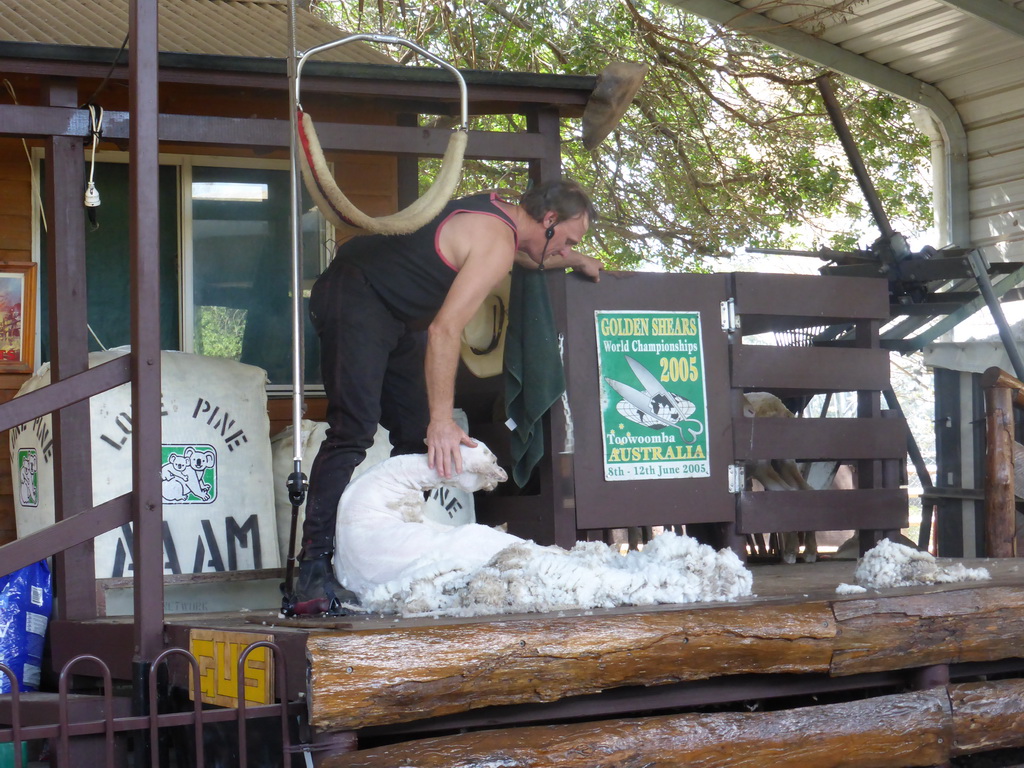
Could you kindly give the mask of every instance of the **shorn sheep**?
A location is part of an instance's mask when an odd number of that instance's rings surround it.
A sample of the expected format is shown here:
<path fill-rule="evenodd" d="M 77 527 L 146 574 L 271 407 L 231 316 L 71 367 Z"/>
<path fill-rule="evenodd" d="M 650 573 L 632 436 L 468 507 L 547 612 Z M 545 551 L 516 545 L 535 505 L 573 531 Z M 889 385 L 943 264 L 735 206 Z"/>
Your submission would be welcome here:
<path fill-rule="evenodd" d="M 757 480 L 767 491 L 788 490 L 812 490 L 793 459 L 773 459 L 749 462 L 746 467 L 747 476 Z M 744 394 L 744 415 L 748 417 L 771 417 L 794 418 L 794 414 L 787 409 L 779 397 L 767 392 L 753 392 Z M 796 562 L 801 534 L 797 532 L 787 532 L 781 534 L 780 554 L 783 561 L 791 564 Z M 807 531 L 802 533 L 804 538 L 804 562 L 814 562 L 817 557 L 817 547 L 815 531 Z"/>
<path fill-rule="evenodd" d="M 497 464 L 494 454 L 481 442 L 474 447 L 461 446 L 463 471 L 446 480 L 428 467 L 426 454 L 396 456 L 383 461 L 350 483 L 340 499 L 336 529 L 335 572 L 339 582 L 358 594 L 397 578 L 410 563 L 426 557 L 451 558 L 483 563 L 503 548 L 519 542 L 518 538 L 493 528 L 481 525 L 450 526 L 423 518 L 424 492 L 443 485 L 461 488 L 467 491 L 492 490 L 507 479 L 507 473 Z"/>

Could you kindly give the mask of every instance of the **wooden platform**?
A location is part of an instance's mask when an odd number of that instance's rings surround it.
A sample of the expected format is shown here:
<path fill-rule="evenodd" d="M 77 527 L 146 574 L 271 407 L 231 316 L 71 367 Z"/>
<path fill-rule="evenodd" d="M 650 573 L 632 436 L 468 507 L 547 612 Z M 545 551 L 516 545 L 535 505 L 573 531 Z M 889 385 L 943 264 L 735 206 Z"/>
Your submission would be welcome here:
<path fill-rule="evenodd" d="M 845 596 L 835 593 L 839 583 L 853 583 L 854 561 L 824 561 L 812 564 L 753 566 L 755 596 L 734 602 L 465 619 L 403 619 L 375 616 L 288 620 L 271 611 L 167 617 L 168 643 L 185 647 L 195 630 L 266 635 L 279 644 L 286 655 L 289 698 L 307 697 L 311 725 L 320 733 L 357 732 L 361 740 L 399 739 L 466 728 L 509 728 L 516 725 L 670 712 L 732 703 L 802 697 L 811 705 L 814 697 L 903 691 L 985 676 L 1024 677 L 1024 566 L 1021 560 L 964 560 L 965 566 L 989 568 L 992 581 L 881 590 Z M 91 652 L 110 658 L 91 641 L 102 624 L 109 639 L 113 625 L 126 619 L 108 619 L 76 625 L 74 648 L 54 635 L 54 660 L 59 664 L 64 654 Z M 1014 737 L 1024 741 L 1024 714 L 1011 715 Z M 1019 701 L 1021 691 L 1014 687 L 998 693 Z M 948 711 L 952 688 L 941 696 Z"/>

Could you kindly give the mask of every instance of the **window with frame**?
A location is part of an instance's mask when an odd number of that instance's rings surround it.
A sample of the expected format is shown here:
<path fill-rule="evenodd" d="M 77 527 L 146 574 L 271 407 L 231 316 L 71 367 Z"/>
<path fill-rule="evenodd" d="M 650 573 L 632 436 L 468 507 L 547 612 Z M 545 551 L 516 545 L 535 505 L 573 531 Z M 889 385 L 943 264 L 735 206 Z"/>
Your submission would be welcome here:
<path fill-rule="evenodd" d="M 160 157 L 160 201 L 161 345 L 165 348 L 236 360 L 266 369 L 271 391 L 292 389 L 292 269 L 289 174 L 286 162 L 265 162 L 257 165 L 190 157 Z M 125 156 L 103 157 L 93 173 L 101 198 L 96 227 L 87 223 L 86 242 L 90 349 L 110 348 L 130 343 L 128 167 Z M 304 193 L 302 222 L 303 262 L 303 309 L 306 387 L 316 390 L 320 384 L 318 344 L 306 311 L 310 286 L 329 260 L 330 227 Z M 41 305 L 41 359 L 49 360 L 48 316 L 44 290 Z M 39 253 L 45 253 L 45 230 L 41 229 Z M 45 285 L 45 259 L 41 259 L 41 284 Z"/>

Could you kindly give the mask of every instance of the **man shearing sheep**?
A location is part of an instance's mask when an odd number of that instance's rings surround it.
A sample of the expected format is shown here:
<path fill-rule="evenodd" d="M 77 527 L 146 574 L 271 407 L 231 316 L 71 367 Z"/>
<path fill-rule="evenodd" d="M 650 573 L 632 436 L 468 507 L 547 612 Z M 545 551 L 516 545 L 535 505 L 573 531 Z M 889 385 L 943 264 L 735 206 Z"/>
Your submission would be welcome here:
<path fill-rule="evenodd" d="M 515 263 L 535 269 L 570 267 L 597 281 L 602 263 L 573 249 L 586 233 L 595 214 L 589 195 L 574 181 L 559 180 L 533 186 L 516 203 L 489 192 L 450 201 L 432 222 L 409 235 L 370 235 L 353 238 L 340 246 L 334 260 L 315 283 L 310 298 L 310 315 L 321 344 L 321 367 L 327 398 L 328 431 L 311 469 L 295 598 L 300 602 L 326 597 L 333 603 L 356 602 L 355 595 L 341 587 L 333 576 L 331 562 L 338 502 L 354 471 L 371 445 L 378 423 L 389 429 L 393 455 L 427 452 L 429 466 L 446 478 L 462 470 L 460 446 L 476 444 L 453 420 L 454 390 L 462 330 L 485 299 Z"/>

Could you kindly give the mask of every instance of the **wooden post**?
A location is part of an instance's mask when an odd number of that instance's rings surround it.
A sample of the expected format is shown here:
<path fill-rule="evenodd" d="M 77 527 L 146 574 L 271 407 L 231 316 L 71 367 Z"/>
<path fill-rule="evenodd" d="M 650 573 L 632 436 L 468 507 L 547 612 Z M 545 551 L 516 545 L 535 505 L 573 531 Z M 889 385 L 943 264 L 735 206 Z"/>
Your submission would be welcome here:
<path fill-rule="evenodd" d="M 85 219 L 82 196 L 85 183 L 82 159 L 83 141 L 80 137 L 52 136 L 46 141 L 46 208 L 50 228 L 47 236 L 48 286 L 51 351 L 51 382 L 61 381 L 88 370 L 87 308 L 86 304 Z M 92 506 L 92 478 L 90 456 L 90 411 L 88 401 L 82 401 L 53 412 L 53 486 L 55 519 L 60 522 Z M 54 577 L 60 599 L 55 609 L 59 618 L 84 619 L 97 617 L 96 594 L 92 579 L 82 577 L 95 571 L 93 542 L 89 541 L 56 554 Z M 73 107 L 78 104 L 78 84 L 76 80 L 57 78 L 47 83 L 46 101 L 50 106 Z"/>
<path fill-rule="evenodd" d="M 989 372 L 985 374 L 986 419 L 985 499 L 986 553 L 988 557 L 1006 558 L 1014 556 L 1015 526 L 1014 464 L 1013 447 L 1014 440 L 1013 419 L 1014 389 L 1003 384 L 1003 377 L 998 377 L 990 384 Z"/>

